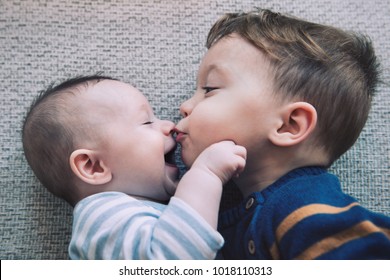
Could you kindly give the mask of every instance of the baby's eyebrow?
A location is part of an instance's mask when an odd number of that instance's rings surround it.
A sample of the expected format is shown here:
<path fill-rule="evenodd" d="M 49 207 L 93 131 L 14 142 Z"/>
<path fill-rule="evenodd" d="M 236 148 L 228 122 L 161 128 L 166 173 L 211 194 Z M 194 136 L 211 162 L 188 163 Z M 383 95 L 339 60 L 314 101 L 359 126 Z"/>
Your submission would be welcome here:
<path fill-rule="evenodd" d="M 154 111 L 152 105 L 148 103 L 144 103 L 140 105 L 139 110 L 140 111 L 147 113 L 150 116 L 154 116 Z"/>

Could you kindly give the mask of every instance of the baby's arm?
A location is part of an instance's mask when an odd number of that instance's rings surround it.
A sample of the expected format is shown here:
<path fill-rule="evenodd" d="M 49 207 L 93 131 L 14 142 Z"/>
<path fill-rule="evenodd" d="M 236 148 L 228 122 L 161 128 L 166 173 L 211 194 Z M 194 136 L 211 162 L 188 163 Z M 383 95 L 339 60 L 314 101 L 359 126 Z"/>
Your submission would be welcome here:
<path fill-rule="evenodd" d="M 223 184 L 232 176 L 242 170 L 245 164 L 246 150 L 230 141 L 225 141 L 211 146 L 200 155 L 178 185 L 177 192 L 168 205 L 162 211 L 150 206 L 145 202 L 133 198 L 123 193 L 115 192 L 105 192 L 93 195 L 83 200 L 76 206 L 72 238 L 69 248 L 70 258 L 75 259 L 214 259 L 216 253 L 222 246 L 223 240 L 219 233 L 211 230 L 209 224 L 216 230 L 219 203 Z M 204 219 L 199 219 L 198 212 Z"/>
<path fill-rule="evenodd" d="M 246 148 L 237 145 L 231 141 L 223 141 L 212 145 L 202 152 L 195 161 L 189 171 L 188 170 L 179 183 L 176 190 L 175 197 L 179 198 L 187 203 L 201 215 L 215 230 L 217 226 L 219 206 L 222 192 L 222 186 L 234 175 L 236 175 L 243 170 L 246 160 Z"/>

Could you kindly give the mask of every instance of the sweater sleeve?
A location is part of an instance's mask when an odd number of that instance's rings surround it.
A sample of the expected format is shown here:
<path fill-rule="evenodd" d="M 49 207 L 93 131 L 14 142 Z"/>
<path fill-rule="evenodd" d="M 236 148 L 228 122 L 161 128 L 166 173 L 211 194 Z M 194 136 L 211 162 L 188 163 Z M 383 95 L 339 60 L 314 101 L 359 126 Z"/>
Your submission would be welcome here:
<path fill-rule="evenodd" d="M 115 192 L 107 192 L 90 197 L 80 202 L 74 210 L 74 217 L 72 238 L 69 247 L 70 259 L 214 259 L 217 252 L 223 245 L 223 237 L 201 218 L 199 214 L 184 202 L 179 199 L 172 197 L 168 205 L 163 205 L 158 209 L 124 194 Z"/>
<path fill-rule="evenodd" d="M 340 192 L 325 193 L 318 189 L 301 191 L 295 187 L 294 191 L 279 196 L 278 203 L 272 203 L 271 208 L 267 211 L 269 215 L 267 219 L 268 229 L 265 235 L 267 242 L 269 256 L 274 259 L 390 259 L 390 218 L 378 213 L 372 212 L 363 207 L 351 197 Z"/>

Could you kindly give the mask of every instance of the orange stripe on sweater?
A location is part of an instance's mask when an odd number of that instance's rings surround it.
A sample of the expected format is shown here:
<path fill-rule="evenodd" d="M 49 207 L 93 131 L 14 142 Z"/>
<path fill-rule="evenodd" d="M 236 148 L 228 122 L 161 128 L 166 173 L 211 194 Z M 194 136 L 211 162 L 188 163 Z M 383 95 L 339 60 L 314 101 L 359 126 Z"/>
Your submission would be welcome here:
<path fill-rule="evenodd" d="M 380 232 L 384 233 L 390 240 L 390 230 L 385 228 L 378 227 L 370 221 L 364 221 L 352 227 L 320 241 L 311 246 L 298 256 L 296 259 L 302 259 L 306 260 L 310 259 L 314 259 L 321 255 L 325 254 L 341 246 L 346 243 L 369 235 L 375 233 Z"/>
<path fill-rule="evenodd" d="M 299 222 L 308 217 L 313 215 L 320 214 L 334 214 L 341 213 L 347 211 L 353 207 L 359 205 L 356 201 L 344 207 L 337 207 L 325 204 L 312 204 L 304 206 L 296 210 L 289 215 L 281 222 L 276 231 L 276 240 L 273 244 L 270 250 L 271 255 L 273 259 L 279 259 L 280 257 L 279 251 L 277 245 L 286 233 L 294 226 Z"/>

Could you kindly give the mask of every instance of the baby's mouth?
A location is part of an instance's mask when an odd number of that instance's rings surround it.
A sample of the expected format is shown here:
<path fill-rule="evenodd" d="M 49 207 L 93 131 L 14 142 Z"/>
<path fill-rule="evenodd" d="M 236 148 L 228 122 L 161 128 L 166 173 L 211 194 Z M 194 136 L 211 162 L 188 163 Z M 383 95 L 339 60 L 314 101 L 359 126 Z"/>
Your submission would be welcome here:
<path fill-rule="evenodd" d="M 174 145 L 171 150 L 170 150 L 164 155 L 165 163 L 170 166 L 176 166 L 175 156 L 175 152 L 177 145 Z"/>

